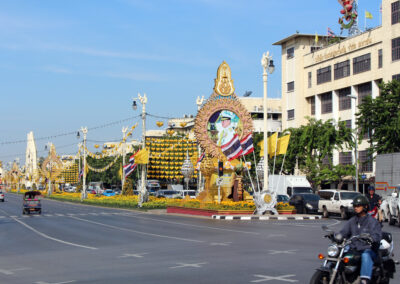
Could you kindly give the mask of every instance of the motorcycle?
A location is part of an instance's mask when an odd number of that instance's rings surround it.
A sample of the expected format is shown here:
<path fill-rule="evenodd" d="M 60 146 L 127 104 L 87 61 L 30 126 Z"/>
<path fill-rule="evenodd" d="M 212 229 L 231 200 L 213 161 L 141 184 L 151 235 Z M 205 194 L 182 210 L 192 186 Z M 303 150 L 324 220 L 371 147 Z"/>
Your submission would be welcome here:
<path fill-rule="evenodd" d="M 332 243 L 328 248 L 326 257 L 324 254 L 319 254 L 318 258 L 324 261 L 321 267 L 317 269 L 310 280 L 310 284 L 320 284 L 318 283 L 329 284 L 337 283 L 344 284 L 355 284 L 360 283 L 361 253 L 350 248 L 351 243 L 356 240 L 361 240 L 372 245 L 372 240 L 369 234 L 363 234 L 346 239 L 341 234 L 336 234 L 325 225 L 321 228 L 327 232 L 326 238 L 330 239 Z M 393 260 L 393 244 L 392 235 L 386 232 L 382 232 L 382 238 L 378 252 L 377 259 L 374 264 L 371 283 L 382 284 L 388 284 L 396 271 L 395 264 L 399 264 Z"/>

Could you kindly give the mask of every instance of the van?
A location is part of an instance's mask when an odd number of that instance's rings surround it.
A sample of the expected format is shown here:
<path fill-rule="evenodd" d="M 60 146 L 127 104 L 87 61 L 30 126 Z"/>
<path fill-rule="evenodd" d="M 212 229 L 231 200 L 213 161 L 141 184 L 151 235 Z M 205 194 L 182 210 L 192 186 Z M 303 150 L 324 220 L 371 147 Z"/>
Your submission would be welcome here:
<path fill-rule="evenodd" d="M 291 196 L 294 194 L 305 193 L 309 193 L 313 194 L 314 192 L 310 184 L 305 176 L 285 175 L 269 175 L 269 190 L 273 191 L 280 195 L 286 195 Z"/>

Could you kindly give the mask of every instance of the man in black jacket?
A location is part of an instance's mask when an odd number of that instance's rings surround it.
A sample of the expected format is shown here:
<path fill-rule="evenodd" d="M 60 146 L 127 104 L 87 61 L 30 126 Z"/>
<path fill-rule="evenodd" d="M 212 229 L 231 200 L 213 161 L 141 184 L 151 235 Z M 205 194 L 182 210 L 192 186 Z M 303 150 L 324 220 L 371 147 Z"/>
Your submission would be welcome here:
<path fill-rule="evenodd" d="M 347 239 L 353 236 L 357 236 L 361 234 L 369 234 L 372 240 L 372 244 L 371 245 L 360 239 L 355 240 L 351 243 L 352 248 L 362 253 L 362 258 L 360 275 L 361 279 L 361 284 L 366 284 L 370 283 L 374 261 L 377 257 L 377 253 L 382 236 L 381 226 L 377 220 L 368 214 L 369 202 L 365 196 L 360 195 L 353 199 L 353 205 L 356 215 L 351 218 L 344 226 L 340 233 Z"/>
<path fill-rule="evenodd" d="M 367 196 L 369 203 L 369 211 L 374 210 L 375 207 L 377 207 L 379 208 L 381 201 L 381 196 L 375 193 L 375 189 L 374 186 L 369 186 L 368 190 L 369 192 L 369 194 Z"/>

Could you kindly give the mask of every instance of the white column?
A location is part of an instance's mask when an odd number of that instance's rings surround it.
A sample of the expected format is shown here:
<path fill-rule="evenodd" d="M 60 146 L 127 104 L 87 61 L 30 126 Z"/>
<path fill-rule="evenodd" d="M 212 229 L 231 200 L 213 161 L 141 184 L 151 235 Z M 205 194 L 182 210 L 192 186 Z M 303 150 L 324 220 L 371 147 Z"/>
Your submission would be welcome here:
<path fill-rule="evenodd" d="M 334 90 L 333 92 L 332 90 L 332 108 L 333 118 L 336 124 L 339 120 L 339 98 L 338 91 Z"/>
<path fill-rule="evenodd" d="M 316 120 L 320 120 L 321 118 L 321 100 L 320 95 L 315 95 L 315 118 Z"/>

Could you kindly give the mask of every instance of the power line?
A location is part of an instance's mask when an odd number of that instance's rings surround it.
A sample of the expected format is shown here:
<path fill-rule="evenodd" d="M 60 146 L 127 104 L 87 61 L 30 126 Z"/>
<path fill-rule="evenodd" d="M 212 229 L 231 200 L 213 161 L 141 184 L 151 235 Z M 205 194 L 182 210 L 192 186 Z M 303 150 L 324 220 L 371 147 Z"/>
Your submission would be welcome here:
<path fill-rule="evenodd" d="M 101 125 L 88 128 L 88 130 L 94 130 L 103 128 L 122 123 L 126 121 L 132 120 L 132 119 L 140 117 L 142 115 L 138 115 L 136 116 L 131 117 L 121 120 L 115 121 Z M 48 140 L 71 135 L 76 135 L 77 131 L 70 131 L 72 132 L 68 132 L 55 135 L 47 136 L 43 137 L 35 138 L 35 141 L 44 140 Z M 16 144 L 21 143 L 25 143 L 29 140 L 25 139 L 24 140 L 20 140 L 8 141 L 0 142 L 0 145 Z"/>

